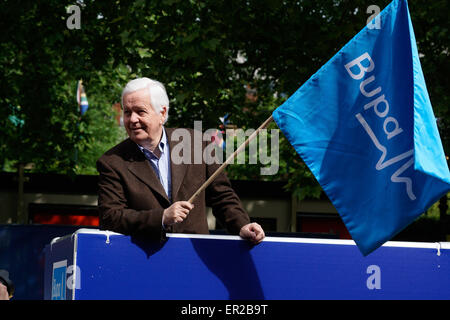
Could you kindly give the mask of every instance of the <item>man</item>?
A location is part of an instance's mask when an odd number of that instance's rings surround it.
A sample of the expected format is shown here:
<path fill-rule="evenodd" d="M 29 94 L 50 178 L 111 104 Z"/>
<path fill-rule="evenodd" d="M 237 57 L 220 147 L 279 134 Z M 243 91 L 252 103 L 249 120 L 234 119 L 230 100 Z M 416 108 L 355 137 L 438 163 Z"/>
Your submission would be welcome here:
<path fill-rule="evenodd" d="M 164 239 L 166 232 L 193 233 L 209 233 L 205 210 L 207 205 L 211 206 L 214 214 L 218 220 L 225 224 L 230 233 L 236 234 L 257 244 L 261 242 L 265 236 L 263 229 L 257 223 L 250 223 L 249 218 L 243 209 L 238 197 L 234 192 L 225 173 L 219 174 L 211 184 L 196 199 L 192 204 L 187 201 L 214 172 L 219 166 L 215 164 L 180 163 L 172 161 L 171 152 L 177 144 L 171 137 L 177 129 L 164 128 L 164 123 L 168 120 L 169 102 L 164 86 L 157 81 L 146 78 L 140 78 L 128 82 L 122 93 L 122 102 L 124 125 L 127 131 L 129 138 L 105 153 L 97 162 L 97 168 L 99 172 L 99 204 L 100 228 L 115 231 L 120 233 L 153 238 Z M 194 154 L 194 141 L 183 141 L 186 150 Z M 194 136 L 193 130 L 189 130 L 190 136 Z"/>

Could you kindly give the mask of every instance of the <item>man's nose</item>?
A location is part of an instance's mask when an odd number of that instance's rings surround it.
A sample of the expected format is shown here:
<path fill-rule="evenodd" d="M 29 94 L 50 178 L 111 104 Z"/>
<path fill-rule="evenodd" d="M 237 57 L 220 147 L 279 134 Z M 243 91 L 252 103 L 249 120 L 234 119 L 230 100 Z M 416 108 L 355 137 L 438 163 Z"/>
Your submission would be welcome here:
<path fill-rule="evenodd" d="M 135 123 L 136 123 L 140 120 L 138 120 L 138 116 L 137 113 L 133 112 L 132 111 L 130 118 L 130 122 Z"/>

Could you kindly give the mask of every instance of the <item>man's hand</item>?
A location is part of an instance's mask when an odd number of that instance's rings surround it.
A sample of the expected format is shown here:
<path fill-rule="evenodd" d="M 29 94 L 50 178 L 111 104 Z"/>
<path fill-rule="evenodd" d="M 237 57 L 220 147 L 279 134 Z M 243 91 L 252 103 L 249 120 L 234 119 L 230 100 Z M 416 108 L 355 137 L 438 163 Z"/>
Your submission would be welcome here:
<path fill-rule="evenodd" d="M 0 300 L 9 300 L 9 294 L 7 290 L 7 287 L 1 283 L 0 284 Z"/>
<path fill-rule="evenodd" d="M 179 201 L 174 203 L 170 206 L 171 207 L 166 208 L 163 213 L 163 217 L 162 221 L 164 226 L 168 226 L 172 225 L 176 223 L 180 223 L 186 219 L 186 218 L 189 213 L 189 211 L 193 209 L 194 205 L 186 201 Z"/>
<path fill-rule="evenodd" d="M 265 237 L 265 235 L 264 231 L 260 225 L 256 223 L 250 223 L 248 224 L 243 226 L 240 231 L 239 236 L 250 241 L 255 244 L 259 244 Z"/>

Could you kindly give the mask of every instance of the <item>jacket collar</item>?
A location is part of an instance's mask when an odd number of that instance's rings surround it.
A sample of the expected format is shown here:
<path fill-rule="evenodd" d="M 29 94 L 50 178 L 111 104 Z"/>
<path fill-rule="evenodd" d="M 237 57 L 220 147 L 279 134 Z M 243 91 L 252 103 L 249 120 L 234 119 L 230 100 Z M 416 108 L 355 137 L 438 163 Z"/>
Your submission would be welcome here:
<path fill-rule="evenodd" d="M 139 148 L 138 145 L 128 138 L 129 144 L 129 152 L 127 152 L 129 162 L 128 170 L 136 176 L 140 180 L 157 193 L 170 204 L 170 202 L 156 174 L 142 152 Z M 171 174 L 172 202 L 188 199 L 178 199 L 177 195 L 185 176 L 188 164 L 174 164 L 172 160 L 172 151 L 177 144 L 182 142 L 174 141 L 172 139 L 172 135 L 175 129 L 171 128 L 165 128 L 166 133 L 169 146 L 169 151 L 171 158 L 170 164 L 171 166 Z"/>

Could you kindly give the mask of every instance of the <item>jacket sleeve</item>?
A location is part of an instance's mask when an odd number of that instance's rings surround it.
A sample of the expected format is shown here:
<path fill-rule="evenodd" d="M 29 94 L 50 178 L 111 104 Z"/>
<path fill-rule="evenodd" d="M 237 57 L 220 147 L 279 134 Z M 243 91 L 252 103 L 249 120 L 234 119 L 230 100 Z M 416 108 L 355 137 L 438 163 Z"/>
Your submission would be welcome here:
<path fill-rule="evenodd" d="M 251 222 L 250 221 L 249 216 L 244 210 L 238 196 L 232 188 L 231 184 L 224 170 L 215 179 L 205 190 L 206 202 L 207 205 L 212 207 L 213 214 L 221 223 L 225 225 L 229 233 L 234 234 L 239 234 L 241 227 Z M 207 180 L 220 166 L 216 164 L 207 165 Z"/>
<path fill-rule="evenodd" d="M 163 240 L 166 238 L 165 232 L 162 226 L 162 222 L 163 208 L 158 208 L 146 210 L 136 210 L 128 208 L 123 180 L 119 173 L 115 170 L 107 162 L 104 158 L 100 158 L 97 162 L 97 169 L 99 173 L 98 192 L 99 228 L 104 230 L 108 230 L 128 235 Z"/>

